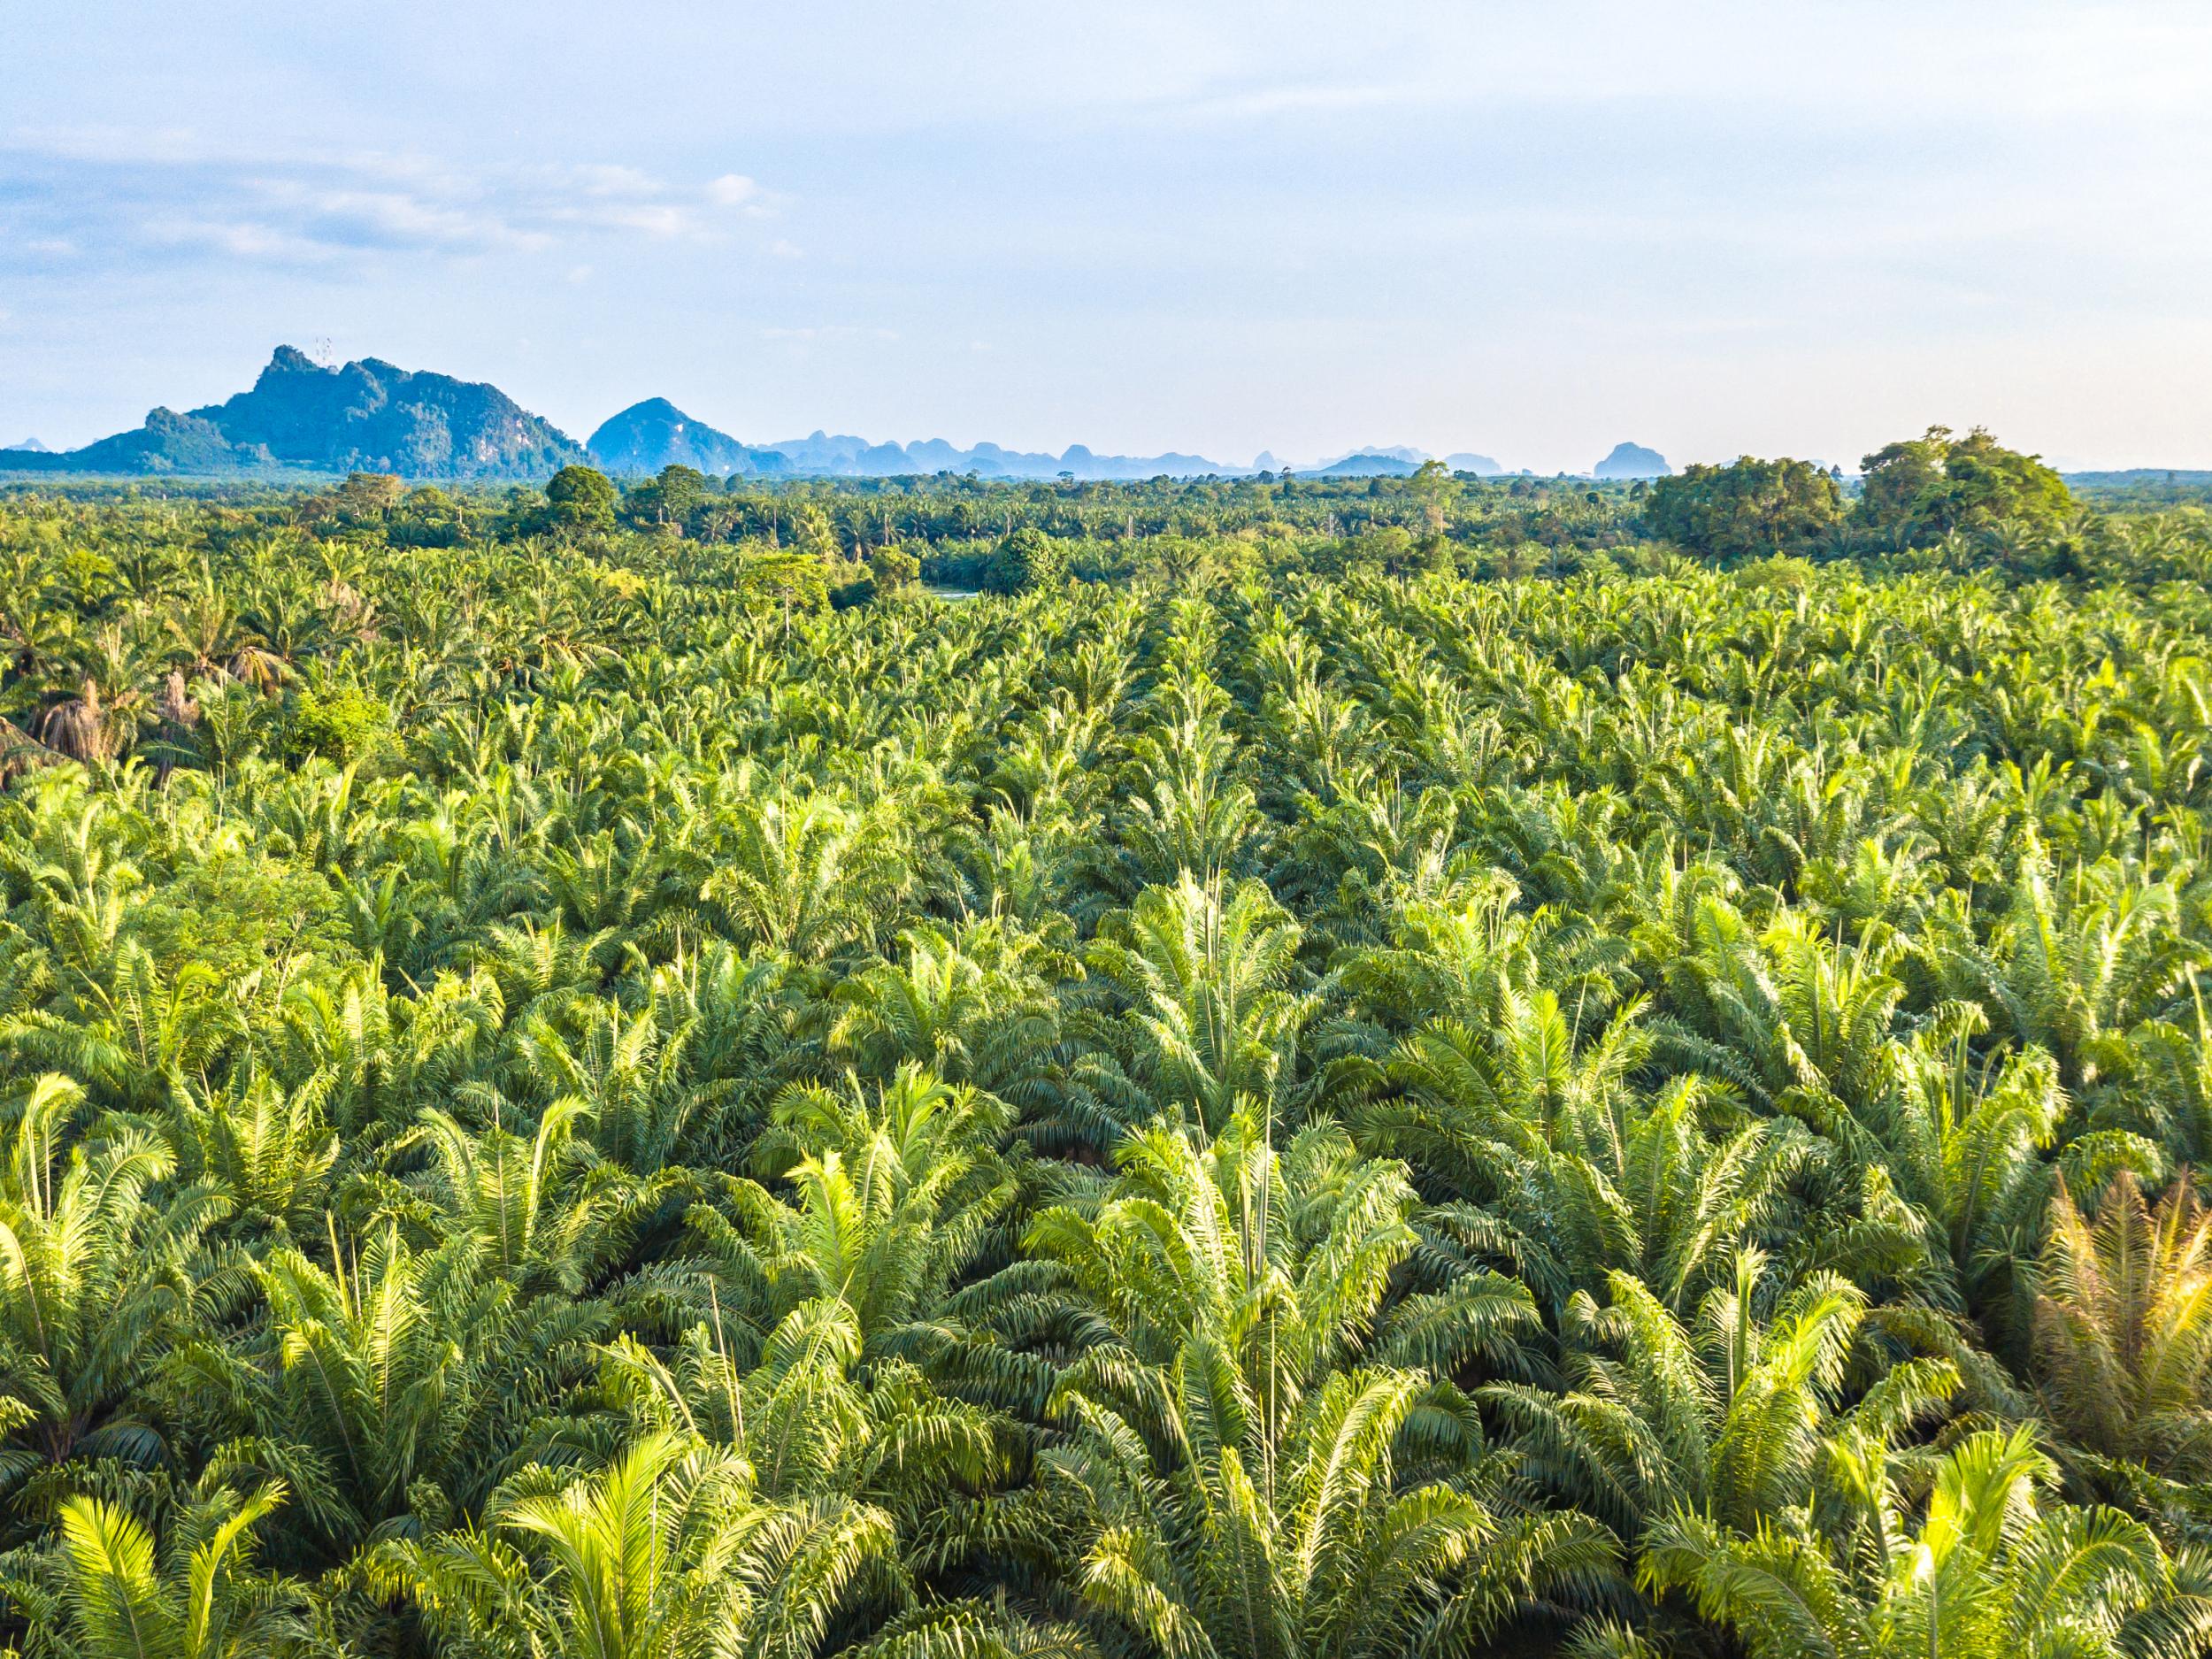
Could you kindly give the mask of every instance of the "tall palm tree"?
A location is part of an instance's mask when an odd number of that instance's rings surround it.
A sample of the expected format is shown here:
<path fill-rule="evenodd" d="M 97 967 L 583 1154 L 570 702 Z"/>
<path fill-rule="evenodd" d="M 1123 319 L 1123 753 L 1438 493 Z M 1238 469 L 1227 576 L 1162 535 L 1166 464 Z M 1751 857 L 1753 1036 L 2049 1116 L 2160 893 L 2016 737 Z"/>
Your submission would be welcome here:
<path fill-rule="evenodd" d="M 517 1074 L 531 1093 L 554 1105 L 573 1106 L 577 1129 L 602 1156 L 638 1175 L 649 1177 L 678 1164 L 731 1085 L 691 1076 L 686 1051 L 694 1028 L 687 1022 L 672 1025 L 650 995 L 639 1008 L 630 1011 L 591 999 L 569 1005 L 566 1019 L 537 1013 L 526 1018 L 515 1044 Z"/>
<path fill-rule="evenodd" d="M 396 1154 L 417 1144 L 429 1148 L 432 1162 L 407 1190 L 407 1197 L 426 1196 L 434 1207 L 437 1235 L 470 1240 L 480 1252 L 484 1269 L 528 1296 L 549 1293 L 577 1297 L 601 1282 L 624 1255 L 638 1219 L 680 1183 L 669 1171 L 641 1181 L 621 1164 L 603 1161 L 578 1142 L 577 1127 L 589 1115 L 582 1102 L 568 1096 L 548 1106 L 527 1137 L 495 1126 L 474 1134 L 445 1112 L 427 1110 L 415 1129 L 395 1142 Z M 403 1201 L 393 1206 L 397 1214 L 411 1217 L 414 1206 Z"/>
<path fill-rule="evenodd" d="M 278 1248 L 250 1268 L 266 1310 L 257 1325 L 227 1344 L 203 1338 L 179 1353 L 179 1379 L 218 1446 L 219 1465 L 278 1475 L 298 1494 L 305 1526 L 287 1541 L 311 1559 L 341 1560 L 371 1537 L 435 1526 L 479 1506 L 527 1437 L 533 1417 L 548 1409 L 563 1374 L 582 1376 L 588 1340 L 604 1325 L 603 1306 L 557 1294 L 526 1298 L 513 1282 L 487 1272 L 485 1242 L 465 1233 L 428 1250 L 411 1248 L 393 1220 L 349 1250 L 332 1230 L 327 1268 L 290 1247 Z"/>
<path fill-rule="evenodd" d="M 866 1359 L 902 1358 L 926 1364 L 949 1386 L 987 1398 L 1037 1402 L 1050 1382 L 1037 1364 L 1003 1347 L 962 1311 L 957 1296 L 962 1279 L 978 1266 L 1017 1195 L 1016 1169 L 998 1147 L 1012 1118 L 1005 1104 L 970 1087 L 951 1087 L 910 1064 L 879 1089 L 852 1080 L 846 1090 L 793 1087 L 775 1102 L 772 1125 L 755 1150 L 758 1166 L 776 1179 L 776 1189 L 746 1179 L 728 1182 L 731 1216 L 696 1206 L 688 1217 L 701 1262 L 726 1299 L 717 1303 L 764 1334 L 811 1302 L 849 1309 Z"/>
<path fill-rule="evenodd" d="M 1935 1272 L 1924 1287 L 1932 1299 L 1976 1316 L 2008 1357 L 2024 1357 L 2032 1313 L 2031 1296 L 2048 1202 L 2068 1185 L 2099 1186 L 2115 1170 L 2158 1165 L 2157 1147 L 2128 1131 L 2097 1129 L 2074 1134 L 2055 1158 L 2048 1156 L 2067 1122 L 2069 1103 L 2053 1056 L 2034 1047 L 1978 1056 L 1972 1046 L 1988 1023 L 1977 1005 L 1946 1003 L 1896 1051 L 1899 1086 L 1863 1119 L 1879 1146 L 1859 1150 L 1887 1171 L 1924 1220 Z"/>
<path fill-rule="evenodd" d="M 1907 989 L 1895 972 L 1906 952 L 1901 942 L 1870 933 L 1848 950 L 1835 947 L 1800 912 L 1785 910 L 1764 929 L 1756 928 L 1738 907 L 1718 893 L 1706 893 L 1694 904 L 1679 951 L 1664 964 L 1665 1012 L 1656 1025 L 1665 1057 L 1735 1084 L 1760 1103 L 1793 1111 L 1829 1130 L 1877 1102 L 1890 1086 L 1894 1070 L 1893 1016 Z"/>
<path fill-rule="evenodd" d="M 1233 705 L 1226 693 L 1201 670 L 1179 665 L 1153 694 L 1158 714 L 1154 729 L 1133 741 L 1120 867 L 1108 866 L 1107 879 L 1125 887 L 1188 878 L 1203 886 L 1217 886 L 1239 875 L 1246 849 L 1264 822 L 1256 810 L 1254 792 L 1242 775 L 1248 768 L 1223 718 Z"/>
<path fill-rule="evenodd" d="M 1980 1002 L 2001 1029 L 2055 1056 L 2063 1087 L 2078 1092 L 2095 1079 L 2105 1049 L 2142 1018 L 2177 1011 L 2197 949 L 2170 920 L 2180 898 L 2170 881 L 2151 881 L 2112 858 L 2079 865 L 2062 879 L 2040 837 L 2032 834 L 2020 850 L 2008 906 L 1985 941 L 1947 917 L 1927 944 L 1928 957 L 1951 995 Z"/>
<path fill-rule="evenodd" d="M 326 1210 L 332 1179 L 340 1156 L 340 1141 L 323 1111 L 334 1081 L 329 1072 L 318 1070 L 296 1089 L 287 1090 L 266 1071 L 255 1071 L 238 1087 L 205 1092 L 189 1081 L 179 1085 L 173 1099 L 170 1132 L 180 1168 L 206 1179 L 228 1199 L 234 1215 L 290 1234 L 311 1231 Z"/>
<path fill-rule="evenodd" d="M 838 984 L 831 995 L 840 1011 L 826 1041 L 830 1053 L 850 1057 L 867 1076 L 888 1077 L 902 1064 L 921 1064 L 949 1084 L 974 1086 L 1028 1113 L 1069 1128 L 1080 1109 L 1069 1085 L 1056 982 L 1081 975 L 1080 963 L 1033 933 L 1012 928 L 994 916 L 952 933 L 932 926 L 907 930 L 903 960 L 873 963 Z"/>
<path fill-rule="evenodd" d="M 703 885 L 703 895 L 727 918 L 731 930 L 741 941 L 785 951 L 803 961 L 819 959 L 856 941 L 872 942 L 912 878 L 901 849 L 906 834 L 890 812 L 856 813 L 827 795 L 767 797 L 733 815 L 726 826 L 727 841 Z"/>

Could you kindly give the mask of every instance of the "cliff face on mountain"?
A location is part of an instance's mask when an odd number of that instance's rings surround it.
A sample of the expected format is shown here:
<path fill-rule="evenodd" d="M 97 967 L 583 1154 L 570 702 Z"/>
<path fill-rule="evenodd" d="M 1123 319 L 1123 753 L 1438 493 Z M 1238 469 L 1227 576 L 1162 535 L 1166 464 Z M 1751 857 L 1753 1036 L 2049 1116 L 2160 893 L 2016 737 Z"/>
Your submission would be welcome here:
<path fill-rule="evenodd" d="M 265 452 L 280 463 L 334 472 L 372 471 L 416 477 L 465 479 L 544 476 L 558 467 L 588 459 L 581 446 L 492 386 L 427 372 L 409 372 L 373 357 L 326 370 L 291 347 L 280 347 L 250 390 L 192 414 L 213 426 L 234 446 L 250 452 Z"/>

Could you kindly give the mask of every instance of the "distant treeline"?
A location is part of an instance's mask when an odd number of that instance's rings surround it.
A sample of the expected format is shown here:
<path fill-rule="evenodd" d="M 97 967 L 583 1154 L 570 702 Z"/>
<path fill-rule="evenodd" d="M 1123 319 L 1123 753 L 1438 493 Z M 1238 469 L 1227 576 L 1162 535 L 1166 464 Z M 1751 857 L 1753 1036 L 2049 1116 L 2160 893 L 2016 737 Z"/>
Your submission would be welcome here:
<path fill-rule="evenodd" d="M 1025 532 L 1055 544 L 1049 564 L 1078 580 L 1125 580 L 1152 571 L 1442 571 L 1502 580 L 1616 568 L 1658 570 L 1682 557 L 1726 565 L 1775 556 L 1871 561 L 1888 568 L 1998 569 L 2019 577 L 2129 575 L 2154 580 L 2198 572 L 2212 472 L 2083 474 L 2078 490 L 2034 457 L 2005 448 L 1979 428 L 1962 436 L 1938 428 L 1868 455 L 1858 480 L 1799 460 L 1747 457 L 1646 483 L 1558 478 L 1481 479 L 1432 462 L 1410 476 L 1348 480 L 1267 474 L 1239 479 L 1006 482 L 965 475 L 854 480 L 714 479 L 684 465 L 626 482 L 584 466 L 565 467 L 543 486 L 411 487 L 396 476 L 357 473 L 316 488 L 242 480 L 46 481 L 0 490 L 0 500 L 211 510 L 217 534 L 251 537 L 275 525 L 424 548 L 535 541 L 603 547 L 640 534 L 774 555 L 787 572 L 797 554 L 820 567 L 811 577 L 847 603 L 872 591 L 872 562 L 913 563 L 923 580 L 966 587 L 1008 584 L 1010 540 Z"/>

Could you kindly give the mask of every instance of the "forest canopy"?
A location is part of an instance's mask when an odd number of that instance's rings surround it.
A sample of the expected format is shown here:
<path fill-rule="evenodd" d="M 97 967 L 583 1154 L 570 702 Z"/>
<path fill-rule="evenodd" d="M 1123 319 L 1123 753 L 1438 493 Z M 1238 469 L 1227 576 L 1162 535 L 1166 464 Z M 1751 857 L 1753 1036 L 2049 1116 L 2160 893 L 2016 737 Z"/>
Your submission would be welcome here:
<path fill-rule="evenodd" d="M 1985 430 L 1978 427 L 1962 438 L 1938 426 L 1918 439 L 1893 442 L 1865 457 L 1858 513 L 1873 530 L 1892 536 L 1898 545 L 1933 539 L 1952 531 L 2011 523 L 2046 532 L 2063 519 L 2072 505 L 2067 488 L 2056 472 L 2036 458 L 2002 447 Z"/>
<path fill-rule="evenodd" d="M 1654 535 L 1704 556 L 1723 559 L 1762 557 L 1812 547 L 1843 522 L 1842 490 L 1834 476 L 1807 462 L 1787 459 L 1768 461 L 1746 457 L 1724 466 L 1694 465 L 1654 483 L 1644 512 Z"/>
<path fill-rule="evenodd" d="M 36 1659 L 194 1655 L 835 1659 L 1367 1659 L 1551 1653 L 1600 1659 L 2201 1655 L 2212 1645 L 2212 1064 L 2207 1056 L 2212 519 L 2079 498 L 1982 433 L 1879 450 L 1855 495 L 1809 463 L 1744 460 L 1650 485 L 1452 477 L 1000 486 L 962 478 L 726 486 L 683 467 L 625 486 L 579 465 L 534 488 L 444 490 L 368 472 L 309 488 L 56 486 L 0 500 L 0 1645 Z"/>

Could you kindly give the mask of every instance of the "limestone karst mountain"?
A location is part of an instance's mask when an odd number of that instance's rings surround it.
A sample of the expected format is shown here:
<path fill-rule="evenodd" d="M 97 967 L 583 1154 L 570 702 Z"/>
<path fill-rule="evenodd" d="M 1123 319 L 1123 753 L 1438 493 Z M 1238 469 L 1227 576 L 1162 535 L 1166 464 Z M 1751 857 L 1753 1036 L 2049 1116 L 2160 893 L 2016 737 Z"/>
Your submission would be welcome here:
<path fill-rule="evenodd" d="M 188 412 L 156 407 L 142 426 L 64 453 L 8 452 L 10 470 L 148 474 L 196 473 L 293 470 L 325 472 L 384 472 L 408 477 L 459 480 L 543 477 L 564 465 L 588 459 L 584 448 L 492 386 L 428 372 L 411 372 L 373 357 L 326 368 L 290 346 L 281 346 L 249 391 Z"/>

